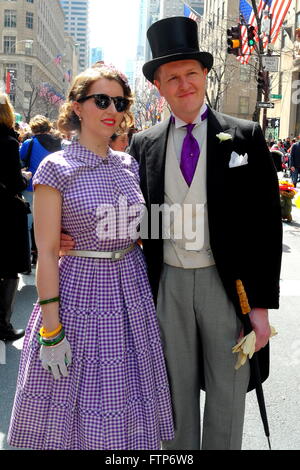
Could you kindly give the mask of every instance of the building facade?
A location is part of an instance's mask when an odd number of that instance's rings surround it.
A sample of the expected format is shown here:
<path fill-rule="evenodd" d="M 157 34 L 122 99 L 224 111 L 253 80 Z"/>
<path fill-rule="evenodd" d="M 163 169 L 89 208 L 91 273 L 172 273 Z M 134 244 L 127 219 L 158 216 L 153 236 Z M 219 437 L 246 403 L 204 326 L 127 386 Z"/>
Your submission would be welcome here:
<path fill-rule="evenodd" d="M 257 86 L 255 68 L 253 64 L 241 65 L 236 57 L 227 53 L 227 29 L 239 23 L 239 0 L 205 0 L 203 16 L 199 24 L 199 39 L 200 49 L 210 51 L 214 57 L 214 65 L 207 78 L 207 93 L 208 101 L 213 108 L 236 117 L 246 119 L 252 119 L 256 102 Z"/>
<path fill-rule="evenodd" d="M 57 113 L 57 105 L 64 96 L 65 90 L 65 71 L 64 57 L 68 59 L 67 67 L 72 67 L 72 51 L 65 55 L 64 16 L 59 0 L 22 0 L 14 1 L 0 0 L 0 78 L 2 82 L 2 88 L 6 89 L 17 113 L 21 114 L 22 118 L 28 120 L 37 112 L 51 115 Z"/>
<path fill-rule="evenodd" d="M 300 0 L 293 0 L 290 7 L 284 22 L 282 29 L 274 46 L 273 54 L 279 55 L 279 66 L 278 71 L 270 74 L 270 102 L 274 103 L 274 109 L 268 109 L 267 116 L 268 120 L 267 137 L 279 138 L 283 139 L 287 137 L 300 138 L 300 33 Z"/>
<path fill-rule="evenodd" d="M 60 0 L 65 16 L 64 27 L 65 33 L 73 38 L 79 50 L 78 52 L 79 58 L 79 71 L 82 71 L 90 65 L 89 38 L 89 0 Z"/>

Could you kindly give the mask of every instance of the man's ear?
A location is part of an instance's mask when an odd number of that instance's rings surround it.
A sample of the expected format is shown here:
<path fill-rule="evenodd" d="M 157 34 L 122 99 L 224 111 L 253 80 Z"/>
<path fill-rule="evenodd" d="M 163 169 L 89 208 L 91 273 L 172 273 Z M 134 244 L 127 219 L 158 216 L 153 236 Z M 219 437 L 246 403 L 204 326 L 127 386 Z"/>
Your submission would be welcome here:
<path fill-rule="evenodd" d="M 161 92 L 161 88 L 160 83 L 158 80 L 154 80 L 153 83 L 155 87 L 156 87 L 159 92 L 161 96 L 163 96 Z"/>

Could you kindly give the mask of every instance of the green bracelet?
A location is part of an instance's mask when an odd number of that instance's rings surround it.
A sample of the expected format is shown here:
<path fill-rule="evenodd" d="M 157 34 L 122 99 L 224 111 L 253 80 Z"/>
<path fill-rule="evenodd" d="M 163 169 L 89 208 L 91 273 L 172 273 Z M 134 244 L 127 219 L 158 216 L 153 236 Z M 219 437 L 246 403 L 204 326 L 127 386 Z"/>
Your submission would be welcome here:
<path fill-rule="evenodd" d="M 60 301 L 60 297 L 58 296 L 56 297 L 44 300 L 38 300 L 39 305 L 42 305 L 54 302 L 58 302 Z"/>
<path fill-rule="evenodd" d="M 39 344 L 43 345 L 44 346 L 53 346 L 59 343 L 64 339 L 65 335 L 64 329 L 62 329 L 61 332 L 61 334 L 57 336 L 54 340 L 46 340 L 38 333 L 37 337 Z"/>

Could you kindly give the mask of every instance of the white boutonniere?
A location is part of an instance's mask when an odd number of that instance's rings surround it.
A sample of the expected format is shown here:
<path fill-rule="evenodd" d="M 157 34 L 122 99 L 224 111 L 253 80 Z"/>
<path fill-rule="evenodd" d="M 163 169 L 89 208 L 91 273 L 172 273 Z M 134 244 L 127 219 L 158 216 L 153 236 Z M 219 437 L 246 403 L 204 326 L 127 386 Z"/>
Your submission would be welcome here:
<path fill-rule="evenodd" d="M 227 141 L 228 140 L 232 140 L 232 136 L 228 133 L 220 132 L 222 133 L 217 134 L 216 136 L 220 141 L 221 142 Z"/>

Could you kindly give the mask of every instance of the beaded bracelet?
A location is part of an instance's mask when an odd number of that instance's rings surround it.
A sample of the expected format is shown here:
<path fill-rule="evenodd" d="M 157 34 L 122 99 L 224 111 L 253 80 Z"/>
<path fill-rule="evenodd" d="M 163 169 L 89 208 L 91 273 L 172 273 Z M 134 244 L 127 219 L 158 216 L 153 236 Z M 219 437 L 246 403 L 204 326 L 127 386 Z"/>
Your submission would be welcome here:
<path fill-rule="evenodd" d="M 43 305 L 54 302 L 59 302 L 60 300 L 60 296 L 58 296 L 53 298 L 42 300 L 38 300 L 39 305 Z"/>
<path fill-rule="evenodd" d="M 61 330 L 63 328 L 61 323 L 59 323 L 59 326 L 54 330 L 50 332 L 45 329 L 45 327 L 41 327 L 40 331 L 40 335 L 43 337 L 47 338 L 51 338 L 53 336 L 57 335 Z"/>
<path fill-rule="evenodd" d="M 39 343 L 44 346 L 52 346 L 56 345 L 62 341 L 64 339 L 65 335 L 64 329 L 62 329 L 61 334 L 57 336 L 54 340 L 47 340 L 40 335 L 40 333 L 38 333 L 37 338 Z"/>

